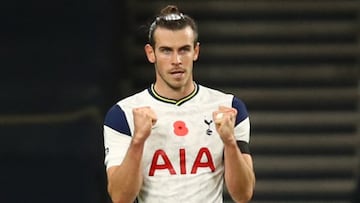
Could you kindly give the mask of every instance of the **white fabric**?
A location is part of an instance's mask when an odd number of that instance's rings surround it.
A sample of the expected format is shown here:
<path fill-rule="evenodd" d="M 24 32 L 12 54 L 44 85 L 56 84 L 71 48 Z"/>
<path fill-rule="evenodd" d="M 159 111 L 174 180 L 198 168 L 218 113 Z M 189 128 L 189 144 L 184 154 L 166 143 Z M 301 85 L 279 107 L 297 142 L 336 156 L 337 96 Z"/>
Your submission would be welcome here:
<path fill-rule="evenodd" d="M 215 128 L 214 122 L 212 122 L 212 112 L 217 110 L 220 104 L 231 107 L 233 96 L 202 86 L 200 86 L 197 94 L 179 106 L 162 101 L 152 95 L 146 90 L 125 99 L 117 103 L 125 113 L 130 129 L 131 135 L 134 130 L 132 113 L 132 109 L 136 107 L 149 106 L 154 110 L 158 118 L 157 122 L 145 144 L 143 156 L 143 170 L 144 180 L 142 188 L 138 197 L 139 203 L 176 203 L 180 202 L 193 203 L 208 202 L 215 203 L 219 203 L 223 202 L 222 198 L 223 184 L 223 144 Z M 107 168 L 121 164 L 131 140 L 131 136 L 119 132 L 107 126 L 104 126 L 104 143 L 107 150 L 105 161 Z M 240 123 L 235 128 L 236 139 L 242 141 L 249 142 L 249 134 L 250 128 L 248 117 Z M 180 128 L 184 130 L 176 133 L 181 134 L 186 132 L 186 135 L 176 135 L 174 128 Z M 212 163 L 215 170 L 212 170 Z M 172 172 L 168 169 L 175 169 Z M 165 169 L 160 169 L 163 165 Z M 164 166 L 165 162 L 169 165 Z M 176 126 L 176 121 L 179 126 Z"/>

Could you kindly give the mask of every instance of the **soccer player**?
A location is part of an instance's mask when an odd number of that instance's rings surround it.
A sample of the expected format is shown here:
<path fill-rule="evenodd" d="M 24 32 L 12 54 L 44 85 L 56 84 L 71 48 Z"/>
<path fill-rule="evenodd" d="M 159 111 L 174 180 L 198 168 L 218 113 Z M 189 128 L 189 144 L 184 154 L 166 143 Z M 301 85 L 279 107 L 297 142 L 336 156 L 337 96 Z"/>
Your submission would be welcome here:
<path fill-rule="evenodd" d="M 197 40 L 198 36 L 197 27 L 193 19 L 187 15 L 180 13 L 176 6 L 169 5 L 165 7 L 151 25 L 149 29 L 149 44 L 145 44 L 145 51 L 148 61 L 154 65 L 156 76 L 155 82 L 147 89 L 121 100 L 108 111 L 104 123 L 105 163 L 107 167 L 108 190 L 113 202 L 118 203 L 128 203 L 136 201 L 140 203 L 223 203 L 223 191 L 224 181 L 230 195 L 235 202 L 247 202 L 252 198 L 255 182 L 252 159 L 248 146 L 250 126 L 248 114 L 244 103 L 239 99 L 231 95 L 200 85 L 193 80 L 193 63 L 198 59 L 200 46 Z"/>

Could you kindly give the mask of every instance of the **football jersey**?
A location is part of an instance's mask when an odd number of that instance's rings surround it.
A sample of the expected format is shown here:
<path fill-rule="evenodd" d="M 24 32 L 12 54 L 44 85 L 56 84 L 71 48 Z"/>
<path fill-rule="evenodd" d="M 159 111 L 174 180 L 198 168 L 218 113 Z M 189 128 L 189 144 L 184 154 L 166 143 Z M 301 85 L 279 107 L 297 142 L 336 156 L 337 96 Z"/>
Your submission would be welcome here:
<path fill-rule="evenodd" d="M 182 202 L 191 203 L 207 202 L 218 203 L 223 202 L 224 164 L 223 154 L 224 146 L 222 141 L 215 128 L 212 113 L 217 110 L 219 106 L 224 106 L 236 108 L 238 112 L 235 125 L 235 136 L 237 141 L 248 143 L 250 127 L 248 115 L 245 105 L 242 101 L 230 94 L 226 94 L 207 87 L 195 84 L 195 90 L 188 96 L 180 100 L 174 100 L 163 97 L 155 92 L 153 85 L 145 90 L 120 101 L 109 110 L 105 118 L 104 127 L 105 163 L 107 168 L 121 164 L 129 146 L 134 129 L 132 109 L 137 107 L 150 106 L 157 116 L 157 121 L 145 143 L 142 160 L 143 172 L 143 184 L 137 198 L 139 203 L 167 203 L 171 202 L 178 203 Z"/>

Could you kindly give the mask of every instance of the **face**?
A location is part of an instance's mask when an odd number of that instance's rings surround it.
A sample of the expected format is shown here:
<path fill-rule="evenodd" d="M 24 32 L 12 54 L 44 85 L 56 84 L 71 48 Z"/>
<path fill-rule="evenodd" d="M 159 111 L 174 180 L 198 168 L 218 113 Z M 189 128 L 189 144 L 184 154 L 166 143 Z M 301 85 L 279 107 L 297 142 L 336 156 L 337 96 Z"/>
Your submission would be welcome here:
<path fill-rule="evenodd" d="M 194 31 L 189 27 L 179 30 L 170 30 L 159 27 L 154 31 L 155 48 L 148 44 L 145 46 L 145 50 L 148 60 L 155 65 L 156 76 L 156 80 L 155 84 L 157 89 L 162 90 L 170 89 L 173 90 L 180 90 L 193 89 L 193 62 L 197 60 L 199 52 L 199 44 L 194 45 Z"/>

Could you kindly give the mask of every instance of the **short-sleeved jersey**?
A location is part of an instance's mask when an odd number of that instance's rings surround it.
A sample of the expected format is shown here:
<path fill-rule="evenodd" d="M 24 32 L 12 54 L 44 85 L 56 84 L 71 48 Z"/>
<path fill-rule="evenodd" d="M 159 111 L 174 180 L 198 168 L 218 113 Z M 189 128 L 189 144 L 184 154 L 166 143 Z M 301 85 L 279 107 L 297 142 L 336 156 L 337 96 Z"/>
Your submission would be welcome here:
<path fill-rule="evenodd" d="M 120 101 L 109 110 L 106 116 L 104 124 L 105 163 L 107 168 L 121 164 L 129 146 L 134 129 L 132 109 L 137 107 L 148 106 L 156 113 L 158 119 L 145 143 L 142 160 L 143 172 L 143 184 L 137 199 L 141 203 L 159 203 L 180 202 L 193 203 L 206 202 L 219 203 L 223 202 L 223 187 L 224 165 L 223 152 L 224 146 L 221 139 L 216 130 L 212 117 L 212 113 L 217 110 L 219 106 L 226 106 L 236 108 L 238 112 L 235 125 L 235 136 L 237 141 L 247 144 L 249 140 L 250 125 L 247 111 L 244 103 L 233 95 L 224 93 L 195 83 L 195 89 L 189 96 L 177 101 L 162 97 L 155 92 L 153 85 L 145 90 Z M 248 153 L 247 149 L 244 153 Z"/>

